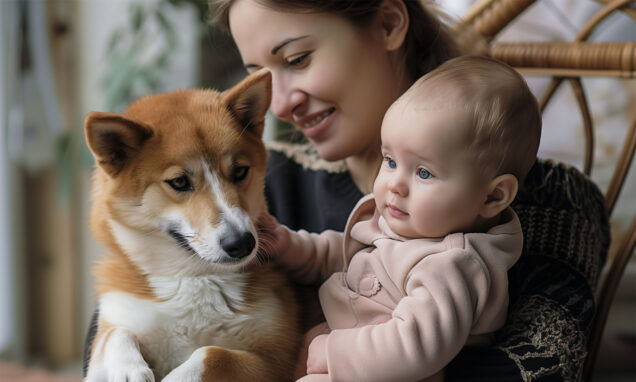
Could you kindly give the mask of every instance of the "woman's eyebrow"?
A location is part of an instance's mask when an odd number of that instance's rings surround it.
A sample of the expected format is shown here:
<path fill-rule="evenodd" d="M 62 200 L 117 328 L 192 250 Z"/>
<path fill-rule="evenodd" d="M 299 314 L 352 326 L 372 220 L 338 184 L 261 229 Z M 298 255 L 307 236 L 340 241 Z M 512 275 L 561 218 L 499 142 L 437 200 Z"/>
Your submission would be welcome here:
<path fill-rule="evenodd" d="M 309 35 L 303 35 L 305 36 L 301 36 L 293 38 L 289 38 L 284 40 L 272 48 L 271 53 L 273 55 L 274 55 L 284 46 L 292 42 L 309 37 Z"/>

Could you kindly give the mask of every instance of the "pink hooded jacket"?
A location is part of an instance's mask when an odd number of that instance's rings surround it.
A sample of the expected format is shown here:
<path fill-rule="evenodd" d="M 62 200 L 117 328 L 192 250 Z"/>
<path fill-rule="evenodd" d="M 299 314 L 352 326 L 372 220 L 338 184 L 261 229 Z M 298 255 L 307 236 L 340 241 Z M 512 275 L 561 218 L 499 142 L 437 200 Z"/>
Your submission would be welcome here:
<path fill-rule="evenodd" d="M 308 284 L 323 282 L 319 292 L 321 305 L 331 331 L 327 341 L 328 372 L 331 381 L 417 381 L 437 373 L 467 344 L 478 344 L 488 340 L 490 334 L 501 327 L 505 321 L 508 304 L 508 285 L 507 272 L 518 259 L 522 249 L 522 233 L 519 219 L 510 207 L 502 213 L 504 223 L 491 228 L 487 233 L 454 233 L 442 238 L 406 239 L 392 232 L 375 208 L 374 196 L 368 195 L 359 202 L 350 216 L 344 234 L 328 230 L 320 234 L 291 231 L 291 244 L 280 257 L 279 262 L 289 270 L 298 281 Z"/>

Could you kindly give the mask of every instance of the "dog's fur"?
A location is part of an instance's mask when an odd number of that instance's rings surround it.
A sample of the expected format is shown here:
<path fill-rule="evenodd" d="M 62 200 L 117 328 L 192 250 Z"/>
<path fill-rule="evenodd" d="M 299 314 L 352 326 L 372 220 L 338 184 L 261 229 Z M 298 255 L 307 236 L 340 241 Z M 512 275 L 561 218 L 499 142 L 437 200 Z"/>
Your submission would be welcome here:
<path fill-rule="evenodd" d="M 92 346 L 87 381 L 283 381 L 291 379 L 300 338 L 294 297 L 281 274 L 258 259 L 259 242 L 255 221 L 266 208 L 263 191 L 267 153 L 261 139 L 265 115 L 271 99 L 271 74 L 262 69 L 224 93 L 207 90 L 186 90 L 145 97 L 135 102 L 122 114 L 90 112 L 85 121 L 86 140 L 96 160 L 91 227 L 96 238 L 107 247 L 108 253 L 95 268 L 100 312 L 97 333 Z"/>

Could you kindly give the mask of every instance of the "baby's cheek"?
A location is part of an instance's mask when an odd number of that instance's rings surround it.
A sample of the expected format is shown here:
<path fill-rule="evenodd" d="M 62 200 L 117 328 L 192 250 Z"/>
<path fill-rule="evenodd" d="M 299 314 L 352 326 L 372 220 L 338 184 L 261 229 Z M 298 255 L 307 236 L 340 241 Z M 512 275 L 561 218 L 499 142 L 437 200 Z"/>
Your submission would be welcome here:
<path fill-rule="evenodd" d="M 420 226 L 428 230 L 433 229 L 438 226 L 444 222 L 444 216 L 443 209 L 438 203 L 430 202 L 420 203 L 417 209 L 417 220 Z"/>
<path fill-rule="evenodd" d="M 387 180 L 383 169 L 381 169 L 374 182 L 373 188 L 374 198 L 376 202 L 376 205 L 380 205 L 384 204 L 386 196 L 387 188 L 386 184 Z M 384 162 L 383 165 L 384 167 Z"/>

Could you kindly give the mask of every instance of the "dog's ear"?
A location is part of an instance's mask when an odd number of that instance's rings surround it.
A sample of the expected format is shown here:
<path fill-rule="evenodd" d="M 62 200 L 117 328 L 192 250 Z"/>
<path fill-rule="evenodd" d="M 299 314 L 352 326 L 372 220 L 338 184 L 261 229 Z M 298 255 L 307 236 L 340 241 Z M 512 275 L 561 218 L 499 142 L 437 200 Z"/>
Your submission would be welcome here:
<path fill-rule="evenodd" d="M 261 136 L 263 131 L 265 115 L 269 107 L 271 100 L 272 83 L 271 82 L 271 74 L 268 69 L 264 68 L 255 72 L 247 77 L 234 87 L 223 93 L 222 97 L 227 109 L 238 121 L 242 127 L 248 129 Z"/>
<path fill-rule="evenodd" d="M 122 115 L 118 114 L 98 112 L 90 112 L 85 121 L 85 133 L 87 144 L 94 156 L 98 165 L 111 177 L 118 174 L 129 160 L 135 156 L 145 141 L 154 134 L 151 129 Z"/>

